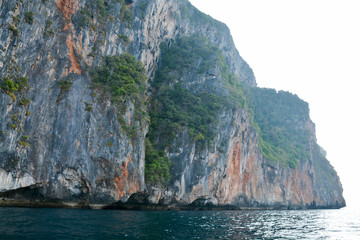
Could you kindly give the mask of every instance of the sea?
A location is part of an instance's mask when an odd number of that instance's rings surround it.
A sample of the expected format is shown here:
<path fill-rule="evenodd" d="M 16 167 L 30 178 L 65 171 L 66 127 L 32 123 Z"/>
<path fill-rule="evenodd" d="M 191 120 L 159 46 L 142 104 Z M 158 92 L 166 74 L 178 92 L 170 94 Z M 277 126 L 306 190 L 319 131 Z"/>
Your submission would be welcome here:
<path fill-rule="evenodd" d="M 134 211 L 112 210 L 86 210 L 68 209 L 4 208 L 0 208 L 0 239 L 44 239 L 48 240 L 59 239 L 181 239 L 305 239 L 360 239 L 360 211 L 347 208 L 336 210 L 293 210 L 229 211 Z"/>

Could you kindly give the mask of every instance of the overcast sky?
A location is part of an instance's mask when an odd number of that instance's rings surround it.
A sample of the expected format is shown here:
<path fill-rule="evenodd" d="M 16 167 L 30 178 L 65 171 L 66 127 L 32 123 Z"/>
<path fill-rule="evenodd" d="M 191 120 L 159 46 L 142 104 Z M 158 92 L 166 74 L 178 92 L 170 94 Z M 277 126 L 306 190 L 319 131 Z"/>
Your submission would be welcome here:
<path fill-rule="evenodd" d="M 290 91 L 309 103 L 311 119 L 315 122 L 318 142 L 327 152 L 327 157 L 338 173 L 344 188 L 344 193 L 348 206 L 355 207 L 360 203 L 360 159 L 359 155 L 360 145 L 360 14 L 360 0 L 221 0 L 189 0 L 198 9 L 227 24 L 230 29 L 239 53 L 249 64 L 254 71 L 258 86 Z"/>

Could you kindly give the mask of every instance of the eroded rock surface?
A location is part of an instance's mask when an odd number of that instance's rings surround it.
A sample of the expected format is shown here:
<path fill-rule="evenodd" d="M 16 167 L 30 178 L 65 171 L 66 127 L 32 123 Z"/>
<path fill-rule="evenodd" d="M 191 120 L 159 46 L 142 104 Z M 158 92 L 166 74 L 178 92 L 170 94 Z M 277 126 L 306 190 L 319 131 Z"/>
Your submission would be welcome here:
<path fill-rule="evenodd" d="M 130 53 L 144 64 L 149 90 L 161 57 L 160 44 L 174 38 L 196 34 L 204 36 L 222 51 L 230 71 L 236 75 L 238 81 L 256 87 L 255 77 L 250 67 L 240 56 L 234 45 L 229 29 L 223 24 L 201 14 L 185 0 L 135 0 L 129 6 L 123 1 L 105 1 L 104 12 L 90 0 L 58 0 L 44 1 L 0 0 L 0 78 L 19 79 L 26 76 L 29 85 L 23 90 L 14 90 L 12 94 L 2 89 L 0 95 L 0 190 L 4 199 L 18 198 L 15 203 L 19 205 L 27 199 L 42 203 L 66 203 L 70 206 L 93 206 L 128 202 L 159 206 L 188 206 L 201 207 L 208 206 L 304 208 L 309 207 L 341 207 L 345 205 L 341 185 L 336 173 L 329 176 L 326 172 L 333 170 L 316 144 L 314 125 L 311 121 L 306 123 L 312 134 L 310 158 L 295 169 L 285 168 L 279 165 L 268 163 L 260 151 L 258 134 L 252 125 L 246 109 L 221 111 L 214 141 L 202 151 L 196 151 L 196 147 L 185 129 L 174 139 L 174 148 L 166 153 L 173 163 L 170 181 L 165 189 L 154 186 L 146 186 L 144 173 L 145 139 L 148 129 L 148 123 L 135 120 L 134 102 L 128 101 L 124 103 L 125 112 L 122 116 L 128 125 L 136 129 L 137 138 L 132 140 L 118 121 L 119 113 L 108 96 L 102 97 L 92 91 L 90 71 L 103 63 L 103 56 L 113 55 L 117 56 L 125 52 Z M 212 87 L 220 85 L 220 70 L 215 67 L 209 75 L 182 75 L 185 87 L 197 86 L 201 88 L 212 82 Z M 64 81 L 72 82 L 69 88 L 63 87 Z M 20 101 L 25 98 L 31 100 L 27 105 Z M 85 103 L 92 105 L 90 112 Z"/>

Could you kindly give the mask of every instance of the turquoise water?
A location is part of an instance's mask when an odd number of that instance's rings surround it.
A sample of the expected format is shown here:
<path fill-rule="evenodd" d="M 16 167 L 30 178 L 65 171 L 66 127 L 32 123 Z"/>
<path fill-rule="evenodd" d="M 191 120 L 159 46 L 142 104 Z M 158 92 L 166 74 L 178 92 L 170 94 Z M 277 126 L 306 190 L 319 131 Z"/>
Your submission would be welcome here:
<path fill-rule="evenodd" d="M 8 208 L 0 208 L 0 239 L 360 239 L 360 212 L 346 208 L 339 210 L 312 210 L 290 211 L 285 210 L 261 211 L 115 211 L 54 209 Z"/>

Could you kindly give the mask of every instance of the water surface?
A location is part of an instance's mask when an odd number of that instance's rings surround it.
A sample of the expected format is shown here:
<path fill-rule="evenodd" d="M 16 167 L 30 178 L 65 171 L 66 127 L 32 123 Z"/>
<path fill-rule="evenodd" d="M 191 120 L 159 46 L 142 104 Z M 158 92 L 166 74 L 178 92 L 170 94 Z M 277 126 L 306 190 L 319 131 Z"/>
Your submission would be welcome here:
<path fill-rule="evenodd" d="M 0 239 L 360 239 L 360 212 L 346 208 L 339 210 L 303 210 L 295 211 L 283 210 L 261 211 L 116 211 L 53 209 L 7 208 L 0 208 Z"/>

